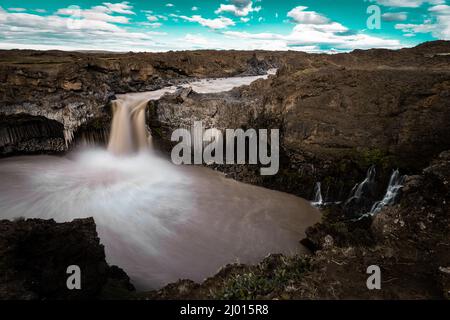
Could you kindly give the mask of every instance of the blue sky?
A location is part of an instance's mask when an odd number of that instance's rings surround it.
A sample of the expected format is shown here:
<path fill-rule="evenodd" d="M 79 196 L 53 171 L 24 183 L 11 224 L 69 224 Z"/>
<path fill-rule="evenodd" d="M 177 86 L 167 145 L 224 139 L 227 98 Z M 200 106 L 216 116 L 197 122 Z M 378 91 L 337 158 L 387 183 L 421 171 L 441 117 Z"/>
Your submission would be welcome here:
<path fill-rule="evenodd" d="M 56 1 L 20 0 L 0 0 L 0 47 L 5 49 L 18 48 L 80 50 L 149 51 L 205 49 L 236 49 L 297 50 L 311 52 L 337 52 L 371 48 L 395 48 L 412 46 L 425 41 L 440 39 L 450 39 L 450 7 L 447 0 L 191 0 L 131 0 L 127 1 L 61 0 Z M 367 23 L 369 6 L 379 14 L 380 28 L 372 28 Z"/>

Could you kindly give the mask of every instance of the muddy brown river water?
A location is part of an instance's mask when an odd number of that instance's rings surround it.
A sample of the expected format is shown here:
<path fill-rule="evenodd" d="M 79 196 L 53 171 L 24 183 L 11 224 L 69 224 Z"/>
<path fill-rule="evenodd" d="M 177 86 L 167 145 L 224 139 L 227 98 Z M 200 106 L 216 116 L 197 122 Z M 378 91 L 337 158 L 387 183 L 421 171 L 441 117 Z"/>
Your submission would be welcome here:
<path fill-rule="evenodd" d="M 181 278 L 187 278 L 198 281 L 214 274 L 222 266 L 230 262 L 256 263 L 270 253 L 299 253 L 307 250 L 298 243 L 304 236 L 305 229 L 320 220 L 320 212 L 305 200 L 288 194 L 238 182 L 227 178 L 222 174 L 203 167 L 176 166 L 152 149 L 124 155 L 98 148 L 92 148 L 75 151 L 64 156 L 19 156 L 0 160 L 0 218 L 11 219 L 18 217 L 52 219 L 62 222 L 85 217 L 94 217 L 101 241 L 104 245 L 108 262 L 123 267 L 139 290 L 147 290 L 157 288 Z M 134 95 L 136 105 L 142 99 L 158 98 L 160 94 L 150 93 Z M 198 84 L 199 92 L 202 86 L 217 88 L 217 83 L 208 84 L 208 80 Z M 228 87 L 243 84 L 234 79 Z M 228 81 L 223 83 L 226 90 Z"/>

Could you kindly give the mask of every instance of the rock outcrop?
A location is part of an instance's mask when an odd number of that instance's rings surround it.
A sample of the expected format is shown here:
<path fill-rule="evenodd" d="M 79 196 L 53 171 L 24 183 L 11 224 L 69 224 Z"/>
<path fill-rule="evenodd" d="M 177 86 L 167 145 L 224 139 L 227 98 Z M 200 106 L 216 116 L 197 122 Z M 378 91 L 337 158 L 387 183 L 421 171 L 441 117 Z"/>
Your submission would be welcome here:
<path fill-rule="evenodd" d="M 91 217 L 87 219 L 79 219 L 66 223 L 57 223 L 52 220 L 33 219 L 12 221 L 0 220 L 0 269 L 2 276 L 0 280 L 0 299 L 24 300 L 73 299 L 106 299 L 123 298 L 135 291 L 127 275 L 119 268 L 115 266 L 110 266 L 106 263 L 104 249 L 97 235 L 95 223 Z M 72 265 L 79 266 L 81 273 L 81 290 L 69 290 L 66 284 L 68 277 L 67 268 Z"/>

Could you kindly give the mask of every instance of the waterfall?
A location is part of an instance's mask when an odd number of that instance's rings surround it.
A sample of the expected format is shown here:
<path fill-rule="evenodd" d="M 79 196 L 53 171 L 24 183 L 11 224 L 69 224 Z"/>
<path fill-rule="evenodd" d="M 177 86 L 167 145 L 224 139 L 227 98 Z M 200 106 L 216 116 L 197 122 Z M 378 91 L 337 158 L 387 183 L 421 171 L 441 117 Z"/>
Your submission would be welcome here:
<path fill-rule="evenodd" d="M 321 206 L 324 204 L 321 191 L 321 184 L 320 182 L 316 182 L 314 189 L 314 199 L 311 204 L 314 206 Z"/>
<path fill-rule="evenodd" d="M 128 97 L 124 96 L 119 99 L 112 102 L 113 116 L 109 141 L 107 150 L 117 155 L 129 154 L 137 151 L 147 149 L 149 142 L 149 134 L 148 136 L 145 120 L 145 110 L 149 100 L 145 98 Z"/>
<path fill-rule="evenodd" d="M 385 194 L 382 200 L 375 202 L 370 211 L 370 214 L 373 215 L 379 212 L 386 206 L 392 205 L 395 201 L 399 191 L 403 187 L 404 179 L 405 177 L 400 175 L 398 168 L 392 174 Z"/>
<path fill-rule="evenodd" d="M 368 170 L 365 179 L 360 183 L 355 185 L 350 194 L 350 196 L 346 202 L 346 205 L 353 201 L 357 201 L 359 200 L 370 191 L 370 189 L 374 183 L 375 181 L 375 177 L 376 173 L 375 166 L 371 166 Z"/>
<path fill-rule="evenodd" d="M 167 93 L 174 93 L 180 88 L 190 88 L 198 93 L 211 93 L 224 92 L 243 85 L 248 85 L 260 78 L 265 79 L 271 74 L 275 74 L 277 69 L 270 69 L 266 75 L 251 76 L 245 77 L 235 77 L 211 79 L 204 79 L 182 84 L 179 86 L 169 86 L 153 91 L 117 95 L 117 100 L 112 101 L 113 117 L 110 136 L 108 146 L 108 150 L 117 155 L 129 154 L 147 148 L 150 138 L 148 134 L 145 122 L 145 110 L 147 105 L 150 100 L 157 100 Z M 72 133 L 65 134 L 66 141 L 71 141 L 72 137 Z"/>

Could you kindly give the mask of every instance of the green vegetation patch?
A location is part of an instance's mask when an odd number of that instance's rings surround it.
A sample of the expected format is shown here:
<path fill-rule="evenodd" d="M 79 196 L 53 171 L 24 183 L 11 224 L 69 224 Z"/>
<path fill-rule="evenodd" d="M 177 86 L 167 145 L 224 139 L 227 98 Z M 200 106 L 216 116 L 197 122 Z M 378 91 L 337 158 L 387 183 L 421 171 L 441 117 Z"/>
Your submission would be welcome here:
<path fill-rule="evenodd" d="M 270 294 L 279 293 L 285 291 L 286 287 L 291 286 L 300 281 L 304 273 L 311 269 L 310 258 L 303 256 L 290 256 L 274 255 L 268 257 L 251 271 L 243 274 L 232 275 L 229 279 L 225 280 L 223 287 L 215 294 L 214 299 L 232 299 L 245 300 L 260 299 L 265 297 Z"/>
<path fill-rule="evenodd" d="M 363 149 L 359 151 L 355 151 L 355 159 L 358 163 L 361 168 L 366 168 L 375 165 L 380 168 L 384 169 L 388 169 L 394 167 L 397 163 L 396 158 L 390 154 L 386 151 L 376 148 L 370 149 Z"/>

